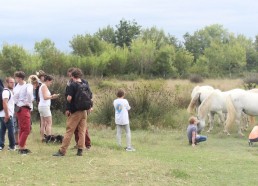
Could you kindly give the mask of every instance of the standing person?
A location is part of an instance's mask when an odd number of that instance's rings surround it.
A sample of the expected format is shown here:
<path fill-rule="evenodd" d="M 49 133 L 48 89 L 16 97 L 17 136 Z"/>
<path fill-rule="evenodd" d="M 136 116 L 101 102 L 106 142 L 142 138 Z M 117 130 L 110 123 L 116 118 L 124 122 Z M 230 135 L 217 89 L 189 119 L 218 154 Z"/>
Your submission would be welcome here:
<path fill-rule="evenodd" d="M 39 89 L 39 99 L 38 110 L 40 114 L 41 122 L 40 135 L 41 133 L 41 141 L 44 142 L 45 140 L 44 134 L 48 135 L 47 136 L 51 135 L 52 131 L 52 116 L 50 108 L 51 103 L 51 99 L 56 99 L 60 95 L 56 94 L 51 95 L 51 94 L 48 88 L 52 84 L 53 80 L 53 77 L 49 75 L 45 75 L 44 80 L 44 84 L 43 82 Z"/>
<path fill-rule="evenodd" d="M 192 116 L 192 117 L 189 118 L 189 124 L 187 129 L 187 133 L 189 144 L 190 146 L 191 144 L 194 148 L 196 144 L 197 146 L 197 143 L 202 142 L 207 140 L 207 137 L 205 136 L 197 135 L 197 126 L 198 122 L 199 122 L 197 118 Z"/>
<path fill-rule="evenodd" d="M 115 110 L 115 121 L 117 129 L 117 141 L 119 146 L 121 146 L 121 140 L 122 128 L 124 128 L 126 132 L 126 142 L 127 144 L 126 151 L 135 151 L 131 144 L 131 133 L 130 129 L 129 120 L 128 110 L 132 109 L 131 108 L 127 100 L 127 99 L 123 98 L 125 97 L 125 92 L 123 89 L 119 89 L 116 95 L 117 95 L 117 99 L 115 99 L 113 103 Z"/>
<path fill-rule="evenodd" d="M 9 143 L 8 150 L 15 150 L 15 145 L 14 128 L 13 117 L 14 111 L 14 107 L 13 90 L 15 82 L 13 78 L 9 77 L 7 78 L 6 79 L 6 87 L 3 91 L 1 97 L 2 95 L 3 105 L 3 110 L 0 111 L 0 125 L 1 123 L 0 130 L 0 150 L 2 150 L 4 148 L 6 129 L 8 130 L 8 135 Z"/>
<path fill-rule="evenodd" d="M 82 156 L 83 149 L 85 144 L 85 139 L 86 123 L 87 117 L 86 110 L 88 110 L 90 106 L 87 104 L 86 100 L 80 101 L 79 100 L 83 98 L 86 98 L 82 95 L 85 85 L 81 80 L 82 74 L 81 70 L 77 68 L 76 68 L 72 71 L 71 76 L 73 81 L 69 86 L 67 94 L 67 98 L 68 106 L 69 110 L 66 110 L 67 119 L 66 126 L 66 131 L 61 147 L 58 151 L 57 153 L 53 154 L 53 156 L 63 156 L 66 154 L 67 148 L 68 148 L 73 134 L 76 128 L 78 127 L 78 134 L 79 136 L 77 154 L 78 156 Z M 80 106 L 85 106 L 86 104 L 87 108 L 83 108 Z"/>
<path fill-rule="evenodd" d="M 85 140 L 85 146 L 88 151 L 91 147 L 91 141 L 88 130 L 88 126 L 86 127 Z M 70 79 L 67 84 L 66 91 L 66 95 L 65 95 L 66 97 L 68 92 L 69 86 L 72 82 L 71 74 L 72 72 L 75 68 L 73 67 L 71 68 L 69 68 L 67 72 L 67 76 L 71 78 Z M 74 132 L 75 139 L 76 145 L 73 147 L 76 149 L 78 149 L 78 143 L 79 139 L 78 130 L 78 126 Z M 81 79 L 83 83 L 87 84 L 88 88 L 89 86 L 89 85 L 87 81 L 83 79 Z M 89 115 L 92 109 L 92 108 L 87 111 L 87 115 Z M 92 99 L 92 94 L 90 90 L 90 99 Z M 65 109 L 68 110 L 69 110 L 69 106 Z"/>
<path fill-rule="evenodd" d="M 14 75 L 16 80 L 18 83 L 17 87 L 19 84 L 19 91 L 15 91 L 14 98 L 15 104 L 17 105 L 16 109 L 18 122 L 19 124 L 19 148 L 18 153 L 21 154 L 26 154 L 31 152 L 30 150 L 25 148 L 27 139 L 29 135 L 31 128 L 31 111 L 33 107 L 32 103 L 34 98 L 33 95 L 33 85 L 24 81 L 25 77 L 25 73 L 21 71 L 17 71 Z"/>
<path fill-rule="evenodd" d="M 39 84 L 35 87 L 34 88 L 34 97 L 37 105 L 38 105 L 40 100 L 39 95 L 39 89 L 43 82 L 44 82 L 44 78 L 46 74 L 43 70 L 38 70 L 40 71 L 36 72 L 37 77 L 39 78 L 38 83 Z M 38 111 L 38 115 L 37 115 L 40 120 L 39 119 L 40 130 L 41 128 L 41 121 L 39 112 Z"/>
<path fill-rule="evenodd" d="M 45 81 L 45 77 L 46 73 L 42 70 L 38 70 L 40 71 L 36 72 L 36 74 L 39 79 L 39 83 L 43 83 Z"/>

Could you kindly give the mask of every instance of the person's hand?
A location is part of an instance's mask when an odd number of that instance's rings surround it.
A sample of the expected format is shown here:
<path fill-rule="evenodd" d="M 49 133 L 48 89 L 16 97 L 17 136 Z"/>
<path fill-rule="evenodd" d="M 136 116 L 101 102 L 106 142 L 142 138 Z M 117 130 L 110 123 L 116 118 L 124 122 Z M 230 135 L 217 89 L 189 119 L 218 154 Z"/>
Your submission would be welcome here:
<path fill-rule="evenodd" d="M 195 147 L 195 143 L 194 144 L 193 142 L 192 147 Z"/>
<path fill-rule="evenodd" d="M 4 123 L 7 123 L 9 121 L 10 117 L 9 115 L 7 116 L 5 116 L 4 119 Z"/>
<path fill-rule="evenodd" d="M 71 113 L 70 112 L 68 109 L 65 113 L 66 116 L 69 117 Z"/>
<path fill-rule="evenodd" d="M 52 97 L 52 99 L 54 99 L 58 98 L 60 94 L 53 94 Z"/>

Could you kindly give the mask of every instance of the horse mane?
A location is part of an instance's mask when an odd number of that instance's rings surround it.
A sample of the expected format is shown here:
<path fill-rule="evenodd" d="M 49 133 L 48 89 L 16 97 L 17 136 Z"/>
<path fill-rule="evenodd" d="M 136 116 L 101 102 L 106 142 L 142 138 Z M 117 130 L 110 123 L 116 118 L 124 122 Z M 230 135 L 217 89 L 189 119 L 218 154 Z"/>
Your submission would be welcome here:
<path fill-rule="evenodd" d="M 207 98 L 205 98 L 201 104 L 198 109 L 198 117 L 203 118 L 201 119 L 205 119 L 205 118 L 210 110 L 210 106 L 212 102 L 214 96 L 217 95 L 216 92 L 211 93 Z"/>
<path fill-rule="evenodd" d="M 200 86 L 198 84 L 197 87 L 196 85 L 192 91 L 191 96 L 192 99 L 194 97 L 200 88 Z"/>
<path fill-rule="evenodd" d="M 194 110 L 194 109 L 197 105 L 197 103 L 199 99 L 201 93 L 200 92 L 196 94 L 195 95 L 191 100 L 191 101 L 187 109 L 187 112 L 192 114 Z"/>
<path fill-rule="evenodd" d="M 225 127 L 225 131 L 229 131 L 227 130 L 232 127 L 233 123 L 235 122 L 236 116 L 236 110 L 230 95 L 229 94 L 226 98 L 226 103 L 227 113 L 227 117 Z"/>

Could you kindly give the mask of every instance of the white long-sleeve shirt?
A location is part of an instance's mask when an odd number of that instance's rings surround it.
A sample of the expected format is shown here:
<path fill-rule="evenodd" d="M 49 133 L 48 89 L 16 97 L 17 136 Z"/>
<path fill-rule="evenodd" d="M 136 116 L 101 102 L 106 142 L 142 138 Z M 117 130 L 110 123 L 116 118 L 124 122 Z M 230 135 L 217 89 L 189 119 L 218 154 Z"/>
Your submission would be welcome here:
<path fill-rule="evenodd" d="M 14 100 L 16 105 L 20 107 L 23 106 L 28 106 L 32 109 L 33 108 L 33 104 L 32 103 L 34 99 L 33 92 L 33 85 L 28 83 L 26 85 L 26 83 L 22 85 L 17 84 L 14 89 Z"/>

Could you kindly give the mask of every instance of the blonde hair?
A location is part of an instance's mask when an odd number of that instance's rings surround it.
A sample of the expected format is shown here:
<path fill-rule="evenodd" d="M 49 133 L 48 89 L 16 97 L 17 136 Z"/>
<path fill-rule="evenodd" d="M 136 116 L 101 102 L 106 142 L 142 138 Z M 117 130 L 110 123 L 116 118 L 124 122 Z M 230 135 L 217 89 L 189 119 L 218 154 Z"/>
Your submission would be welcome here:
<path fill-rule="evenodd" d="M 37 75 L 30 75 L 28 79 L 28 83 L 35 84 L 37 84 L 39 81 L 39 77 L 38 79 Z"/>

